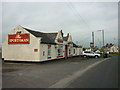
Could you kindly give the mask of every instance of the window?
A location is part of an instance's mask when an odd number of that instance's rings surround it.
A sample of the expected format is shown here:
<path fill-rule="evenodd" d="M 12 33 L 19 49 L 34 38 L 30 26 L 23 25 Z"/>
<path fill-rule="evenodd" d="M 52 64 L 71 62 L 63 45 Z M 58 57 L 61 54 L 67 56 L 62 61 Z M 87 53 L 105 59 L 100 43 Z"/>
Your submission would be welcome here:
<path fill-rule="evenodd" d="M 73 50 L 71 45 L 68 50 L 69 50 L 69 55 L 71 55 L 74 49 Z"/>
<path fill-rule="evenodd" d="M 85 53 L 90 53 L 90 51 L 85 51 Z"/>
<path fill-rule="evenodd" d="M 51 57 L 51 45 L 48 45 L 48 57 Z"/>
<path fill-rule="evenodd" d="M 45 56 L 45 51 L 43 51 L 43 56 Z"/>
<path fill-rule="evenodd" d="M 69 56 L 71 53 L 71 49 L 69 47 Z"/>
<path fill-rule="evenodd" d="M 59 38 L 58 41 L 59 43 L 63 43 L 63 40 Z"/>
<path fill-rule="evenodd" d="M 21 34 L 21 31 L 16 32 Z"/>
<path fill-rule="evenodd" d="M 74 55 L 75 53 L 75 48 L 74 50 Z"/>
<path fill-rule="evenodd" d="M 63 55 L 63 46 L 62 45 L 58 45 L 58 50 L 57 48 L 58 53 L 58 57 L 59 56 Z"/>
<path fill-rule="evenodd" d="M 87 53 L 91 54 L 92 53 L 93 54 L 95 52 L 91 51 L 86 51 L 83 53 Z"/>

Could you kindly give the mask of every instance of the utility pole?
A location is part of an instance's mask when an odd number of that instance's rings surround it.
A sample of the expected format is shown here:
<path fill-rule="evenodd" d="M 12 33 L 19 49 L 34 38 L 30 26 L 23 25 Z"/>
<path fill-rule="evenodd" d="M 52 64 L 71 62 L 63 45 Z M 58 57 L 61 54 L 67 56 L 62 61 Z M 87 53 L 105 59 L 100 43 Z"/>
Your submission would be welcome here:
<path fill-rule="evenodd" d="M 92 32 L 92 42 L 90 42 L 90 46 L 93 51 L 94 47 L 94 32 Z"/>
<path fill-rule="evenodd" d="M 103 47 L 104 45 L 104 30 L 99 30 L 97 31 L 102 31 L 102 38 L 103 40 L 102 39 L 103 43 Z"/>
<path fill-rule="evenodd" d="M 102 30 L 103 38 L 103 47 L 104 45 L 104 30 Z"/>
<path fill-rule="evenodd" d="M 94 45 L 94 32 L 92 32 L 92 41 Z"/>

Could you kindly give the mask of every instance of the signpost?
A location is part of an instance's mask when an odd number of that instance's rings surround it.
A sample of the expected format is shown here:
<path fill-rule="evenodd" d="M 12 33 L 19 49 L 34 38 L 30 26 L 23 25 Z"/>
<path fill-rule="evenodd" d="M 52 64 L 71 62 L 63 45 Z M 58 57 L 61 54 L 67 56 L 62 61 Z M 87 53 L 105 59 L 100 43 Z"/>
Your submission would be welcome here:
<path fill-rule="evenodd" d="M 94 48 L 94 43 L 92 42 L 90 42 L 90 47 L 93 48 Z"/>

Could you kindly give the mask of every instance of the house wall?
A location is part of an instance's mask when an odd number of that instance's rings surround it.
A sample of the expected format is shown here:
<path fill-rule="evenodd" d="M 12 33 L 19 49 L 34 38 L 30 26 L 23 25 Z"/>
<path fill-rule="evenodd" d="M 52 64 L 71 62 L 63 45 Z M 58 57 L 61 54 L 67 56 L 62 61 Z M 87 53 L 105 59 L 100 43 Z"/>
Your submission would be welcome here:
<path fill-rule="evenodd" d="M 65 45 L 63 45 L 63 57 L 65 57 Z"/>
<path fill-rule="evenodd" d="M 40 61 L 47 60 L 48 54 L 48 45 L 46 44 L 40 44 Z M 43 54 L 44 52 L 44 56 Z"/>
<path fill-rule="evenodd" d="M 65 46 L 64 45 L 65 41 L 64 43 L 61 31 L 58 31 L 58 33 L 56 37 L 55 42 L 57 43 L 56 47 L 58 47 L 62 45 L 63 46 L 61 52 L 62 50 L 62 54 L 60 55 L 58 55 L 58 49 L 56 48 L 57 49 L 53 51 L 56 51 L 56 57 L 57 59 L 62 58 L 66 57 L 65 56 Z M 60 39 L 62 42 L 57 41 Z"/>
<path fill-rule="evenodd" d="M 83 50 L 82 49 L 82 48 L 73 47 L 73 56 L 77 56 L 81 55 Z M 74 52 L 74 48 L 75 50 L 75 55 Z"/>
<path fill-rule="evenodd" d="M 73 45 L 72 44 L 68 45 L 68 57 L 72 57 L 73 56 Z M 70 48 L 70 51 L 69 51 Z M 70 52 L 70 53 L 69 53 Z"/>
<path fill-rule="evenodd" d="M 77 56 L 80 55 L 80 48 L 77 48 L 77 55 L 76 53 Z"/>
<path fill-rule="evenodd" d="M 67 41 L 69 42 L 72 42 L 72 38 L 70 34 Z"/>
<path fill-rule="evenodd" d="M 12 30 L 9 34 L 16 34 L 17 31 L 22 31 L 22 33 L 25 33 L 30 34 L 30 44 L 8 44 L 8 34 L 5 39 L 2 43 L 2 58 L 4 58 L 4 60 L 9 60 L 10 62 L 10 60 L 14 61 L 12 60 L 17 61 L 39 61 L 40 59 L 39 50 L 40 52 L 39 46 L 40 48 L 39 44 L 40 46 L 39 42 L 40 44 L 40 38 L 37 38 L 32 35 L 28 32 L 22 28 L 20 27 L 16 27 L 16 28 Z M 34 52 L 34 49 L 38 49 L 38 52 Z"/>
<path fill-rule="evenodd" d="M 51 44 L 41 44 L 40 47 L 40 61 L 44 61 L 54 59 L 58 58 L 57 57 L 57 52 L 56 54 L 57 50 L 57 49 L 55 45 L 51 45 L 51 54 L 51 58 L 47 58 L 50 57 L 49 55 L 48 57 L 48 45 L 49 45 Z M 43 55 L 43 53 L 44 53 L 44 54 Z"/>
<path fill-rule="evenodd" d="M 77 56 L 75 55 L 80 55 L 80 52 L 82 52 L 82 48 L 79 48 L 73 47 L 73 44 L 68 44 L 68 42 L 72 42 L 72 38 L 71 36 L 69 37 L 67 42 L 65 42 L 61 43 L 57 42 L 58 39 L 60 38 L 61 40 L 62 36 L 60 32 L 59 32 L 57 36 L 55 42 L 56 40 L 56 43 L 58 43 L 58 45 L 42 44 L 40 43 L 41 39 L 42 38 L 38 38 L 33 35 L 26 30 L 24 29 L 20 26 L 17 27 L 12 30 L 11 31 L 9 34 L 17 34 L 15 33 L 19 31 L 23 32 L 20 34 L 29 34 L 30 36 L 30 43 L 28 44 L 8 44 L 8 34 L 5 39 L 2 43 L 2 58 L 4 58 L 4 60 L 13 61 L 34 61 L 36 62 L 49 60 L 53 59 L 64 58 L 65 56 L 65 45 L 68 45 L 68 57 Z M 57 46 L 59 45 L 63 45 L 63 48 L 62 53 L 63 53 L 59 58 L 58 54 L 58 51 Z M 48 45 L 52 46 L 51 47 L 51 55 L 48 59 Z M 35 53 L 34 49 L 38 49 L 37 53 L 36 51 Z M 69 55 L 69 49 L 71 49 L 71 53 Z M 75 52 L 74 54 L 74 50 L 75 48 Z M 62 56 L 64 57 L 61 57 Z"/>
<path fill-rule="evenodd" d="M 83 48 L 77 48 L 77 55 L 81 55 L 83 51 Z"/>
<path fill-rule="evenodd" d="M 58 43 L 58 39 L 64 40 L 63 39 L 61 32 L 62 31 L 58 31 L 58 33 L 56 37 L 55 42 L 59 44 L 60 43 L 61 44 L 59 41 Z"/>
<path fill-rule="evenodd" d="M 113 46 L 110 48 L 110 52 L 113 53 L 118 53 L 119 51 L 118 52 L 118 47 L 117 46 Z"/>
<path fill-rule="evenodd" d="M 51 45 L 51 59 L 53 59 L 57 58 L 57 46 L 55 45 Z"/>

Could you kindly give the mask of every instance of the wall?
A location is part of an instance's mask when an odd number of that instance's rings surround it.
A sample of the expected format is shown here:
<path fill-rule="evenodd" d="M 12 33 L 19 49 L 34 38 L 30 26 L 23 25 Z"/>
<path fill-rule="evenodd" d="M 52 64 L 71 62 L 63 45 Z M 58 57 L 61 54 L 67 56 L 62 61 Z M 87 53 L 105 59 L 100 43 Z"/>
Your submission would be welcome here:
<path fill-rule="evenodd" d="M 83 48 L 79 48 L 73 47 L 73 56 L 77 56 L 81 55 L 83 50 L 81 49 Z M 74 54 L 74 50 L 75 48 L 75 52 Z"/>
<path fill-rule="evenodd" d="M 2 58 L 4 58 L 6 60 L 22 61 L 39 61 L 40 58 L 39 53 L 39 49 L 40 45 L 39 47 L 40 43 L 39 45 L 40 41 L 40 38 L 37 38 L 31 34 L 27 31 L 22 28 L 22 27 L 19 26 L 17 27 L 10 32 L 9 34 L 16 34 L 17 31 L 22 31 L 22 33 L 29 33 L 30 35 L 30 44 L 16 44 L 12 45 L 11 43 L 9 46 L 8 41 L 8 35 L 7 35 L 5 40 L 3 41 L 2 46 Z M 38 52 L 34 52 L 34 49 L 38 49 Z"/>
<path fill-rule="evenodd" d="M 113 46 L 110 48 L 110 52 L 115 53 L 113 52 L 118 53 L 118 47 L 117 46 Z"/>
<path fill-rule="evenodd" d="M 24 34 L 30 34 L 30 44 L 13 44 L 15 45 L 11 44 L 9 46 L 8 41 L 8 34 L 5 39 L 2 43 L 2 58 L 6 59 L 4 60 L 20 61 L 42 61 L 54 59 L 57 59 L 57 45 L 51 45 L 51 58 L 48 58 L 48 44 L 40 44 L 40 42 L 41 38 L 37 38 L 33 35 L 31 34 L 20 26 L 18 26 L 12 30 L 11 31 L 9 34 L 16 34 L 16 32 L 20 31 Z M 75 56 L 80 54 L 81 51 L 82 53 L 82 48 L 76 48 L 74 47 L 73 49 L 73 44 L 69 44 L 68 47 L 68 57 Z M 62 43 L 57 43 L 59 44 L 63 44 L 63 57 L 58 57 L 60 58 L 64 58 L 65 56 L 65 44 L 68 44 L 64 42 Z M 58 33 L 57 38 L 61 37 L 61 33 L 59 31 L 59 35 Z M 69 56 L 69 47 L 71 49 L 71 53 Z M 71 35 L 69 38 L 69 41 L 72 41 Z M 38 52 L 34 52 L 34 49 L 38 49 Z M 75 55 L 74 52 L 74 48 L 75 50 Z M 43 54 L 44 51 L 44 56 Z"/>
<path fill-rule="evenodd" d="M 51 54 L 51 58 L 48 58 L 48 45 L 49 45 L 51 44 L 41 44 L 40 47 L 40 61 L 44 61 L 48 60 L 55 59 L 57 58 L 57 54 L 56 51 L 57 53 L 57 48 L 55 48 L 55 45 L 51 45 Z M 44 55 L 43 57 L 43 53 L 44 51 Z"/>
<path fill-rule="evenodd" d="M 72 57 L 73 55 L 73 44 L 69 44 L 68 47 L 68 57 Z M 71 53 L 69 53 L 69 48 L 71 51 Z"/>
<path fill-rule="evenodd" d="M 81 55 L 83 51 L 83 48 L 77 48 L 77 55 Z"/>
<path fill-rule="evenodd" d="M 65 45 L 63 45 L 63 57 L 65 57 L 65 52 L 66 54 L 65 50 L 66 51 L 65 49 Z"/>

